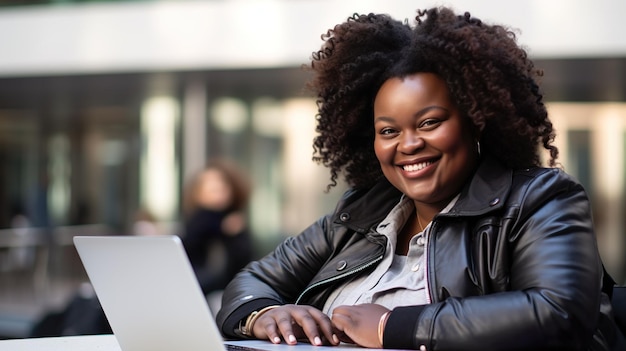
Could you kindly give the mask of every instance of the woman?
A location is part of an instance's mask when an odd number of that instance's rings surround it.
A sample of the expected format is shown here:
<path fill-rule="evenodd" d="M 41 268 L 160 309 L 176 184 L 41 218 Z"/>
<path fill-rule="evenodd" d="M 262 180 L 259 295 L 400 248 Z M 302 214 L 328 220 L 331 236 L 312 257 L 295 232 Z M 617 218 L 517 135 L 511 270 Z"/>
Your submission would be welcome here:
<path fill-rule="evenodd" d="M 252 259 L 252 239 L 245 220 L 245 213 L 250 193 L 248 181 L 241 170 L 232 162 L 221 159 L 212 159 L 207 164 L 187 185 L 183 207 L 185 216 L 185 230 L 182 240 L 188 256 L 204 293 L 206 294 L 223 289 L 239 270 L 245 266 Z"/>
<path fill-rule="evenodd" d="M 295 344 L 301 337 L 316 345 L 352 342 L 365 347 L 431 350 L 487 350 L 522 349 L 617 350 L 620 335 L 614 324 L 607 295 L 601 291 L 603 272 L 594 233 L 589 202 L 582 185 L 559 169 L 540 167 L 543 157 L 554 167 L 559 150 L 552 144 L 555 135 L 535 79 L 538 73 L 507 27 L 486 24 L 468 14 L 458 16 L 448 8 L 434 8 L 418 14 L 415 28 L 384 15 L 355 15 L 328 32 L 324 46 L 314 55 L 311 67 L 316 76 L 311 85 L 318 97 L 319 110 L 314 159 L 330 168 L 332 187 L 341 173 L 352 187 L 332 212 L 278 247 L 273 253 L 247 266 L 227 287 L 218 321 L 225 336 L 248 337 Z"/>

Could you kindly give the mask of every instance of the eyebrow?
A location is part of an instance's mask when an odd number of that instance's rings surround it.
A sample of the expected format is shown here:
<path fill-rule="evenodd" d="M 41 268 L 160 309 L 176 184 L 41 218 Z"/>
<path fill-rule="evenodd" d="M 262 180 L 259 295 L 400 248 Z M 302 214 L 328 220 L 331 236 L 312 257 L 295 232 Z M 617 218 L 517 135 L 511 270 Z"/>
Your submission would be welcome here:
<path fill-rule="evenodd" d="M 450 111 L 446 108 L 440 106 L 432 105 L 434 106 L 429 106 L 422 109 L 413 115 L 416 119 L 431 111 L 432 110 L 442 110 L 448 112 Z M 374 122 L 382 121 L 389 122 L 393 122 L 395 119 L 391 117 L 385 116 L 378 116 L 377 118 L 376 116 Z"/>

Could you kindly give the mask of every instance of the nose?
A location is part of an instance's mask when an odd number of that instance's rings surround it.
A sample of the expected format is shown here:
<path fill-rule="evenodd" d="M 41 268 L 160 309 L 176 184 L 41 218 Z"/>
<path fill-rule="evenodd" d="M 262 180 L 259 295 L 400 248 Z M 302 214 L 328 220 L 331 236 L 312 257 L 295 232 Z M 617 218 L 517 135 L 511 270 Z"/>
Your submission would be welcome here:
<path fill-rule="evenodd" d="M 411 154 L 424 147 L 425 143 L 423 138 L 417 133 L 411 132 L 413 133 L 403 133 L 400 140 L 398 147 L 399 151 L 407 154 Z"/>

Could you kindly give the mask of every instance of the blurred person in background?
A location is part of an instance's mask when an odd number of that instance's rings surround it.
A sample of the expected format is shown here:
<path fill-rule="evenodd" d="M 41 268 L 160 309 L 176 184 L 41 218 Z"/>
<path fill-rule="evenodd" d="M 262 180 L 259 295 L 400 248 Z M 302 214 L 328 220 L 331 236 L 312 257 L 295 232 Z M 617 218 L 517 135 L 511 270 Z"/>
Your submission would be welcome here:
<path fill-rule="evenodd" d="M 246 265 L 252 258 L 253 254 L 252 239 L 246 218 L 246 212 L 251 190 L 249 181 L 245 173 L 232 161 L 224 159 L 211 159 L 207 164 L 205 168 L 199 172 L 189 181 L 184 190 L 183 199 L 184 232 L 182 236 L 182 241 L 192 266 L 195 272 L 203 292 L 207 295 L 212 292 L 222 290 L 238 271 Z"/>

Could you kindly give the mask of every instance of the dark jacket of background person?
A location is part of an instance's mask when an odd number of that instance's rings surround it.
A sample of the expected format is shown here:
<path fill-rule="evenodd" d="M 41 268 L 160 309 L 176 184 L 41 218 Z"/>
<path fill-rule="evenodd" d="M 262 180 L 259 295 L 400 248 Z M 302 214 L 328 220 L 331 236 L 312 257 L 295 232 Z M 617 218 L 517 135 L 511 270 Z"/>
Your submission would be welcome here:
<path fill-rule="evenodd" d="M 214 291 L 223 289 L 234 276 L 240 270 L 252 259 L 252 239 L 247 227 L 235 233 L 229 233 L 223 230 L 222 225 L 231 213 L 227 211 L 215 211 L 200 208 L 193 213 L 185 225 L 185 235 L 183 239 L 183 244 L 204 293 L 207 294 Z M 210 255 L 218 255 L 218 260 L 212 260 Z"/>
<path fill-rule="evenodd" d="M 611 321 L 610 302 L 605 294 L 600 292 L 601 281 L 585 286 L 580 281 L 595 281 L 602 273 L 602 264 L 598 254 L 588 198 L 578 182 L 559 169 L 536 168 L 518 171 L 509 170 L 490 160 L 484 160 L 452 210 L 435 216 L 426 254 L 428 258 L 427 287 L 432 304 L 396 308 L 387 323 L 384 344 L 386 348 L 419 348 L 423 345 L 429 350 L 478 350 L 531 349 L 608 350 L 609 341 L 621 336 Z M 375 228 L 399 200 L 401 193 L 383 179 L 368 191 L 347 192 L 333 214 L 323 217 L 299 235 L 288 239 L 272 254 L 248 266 L 231 284 L 224 295 L 223 306 L 217 317 L 220 329 L 226 336 L 236 336 L 239 321 L 253 311 L 267 305 L 295 303 L 322 308 L 332 288 L 360 274 L 367 274 L 383 258 L 386 237 L 375 233 Z M 566 315 L 558 306 L 568 306 Z M 592 318 L 599 310 L 601 319 Z"/>

